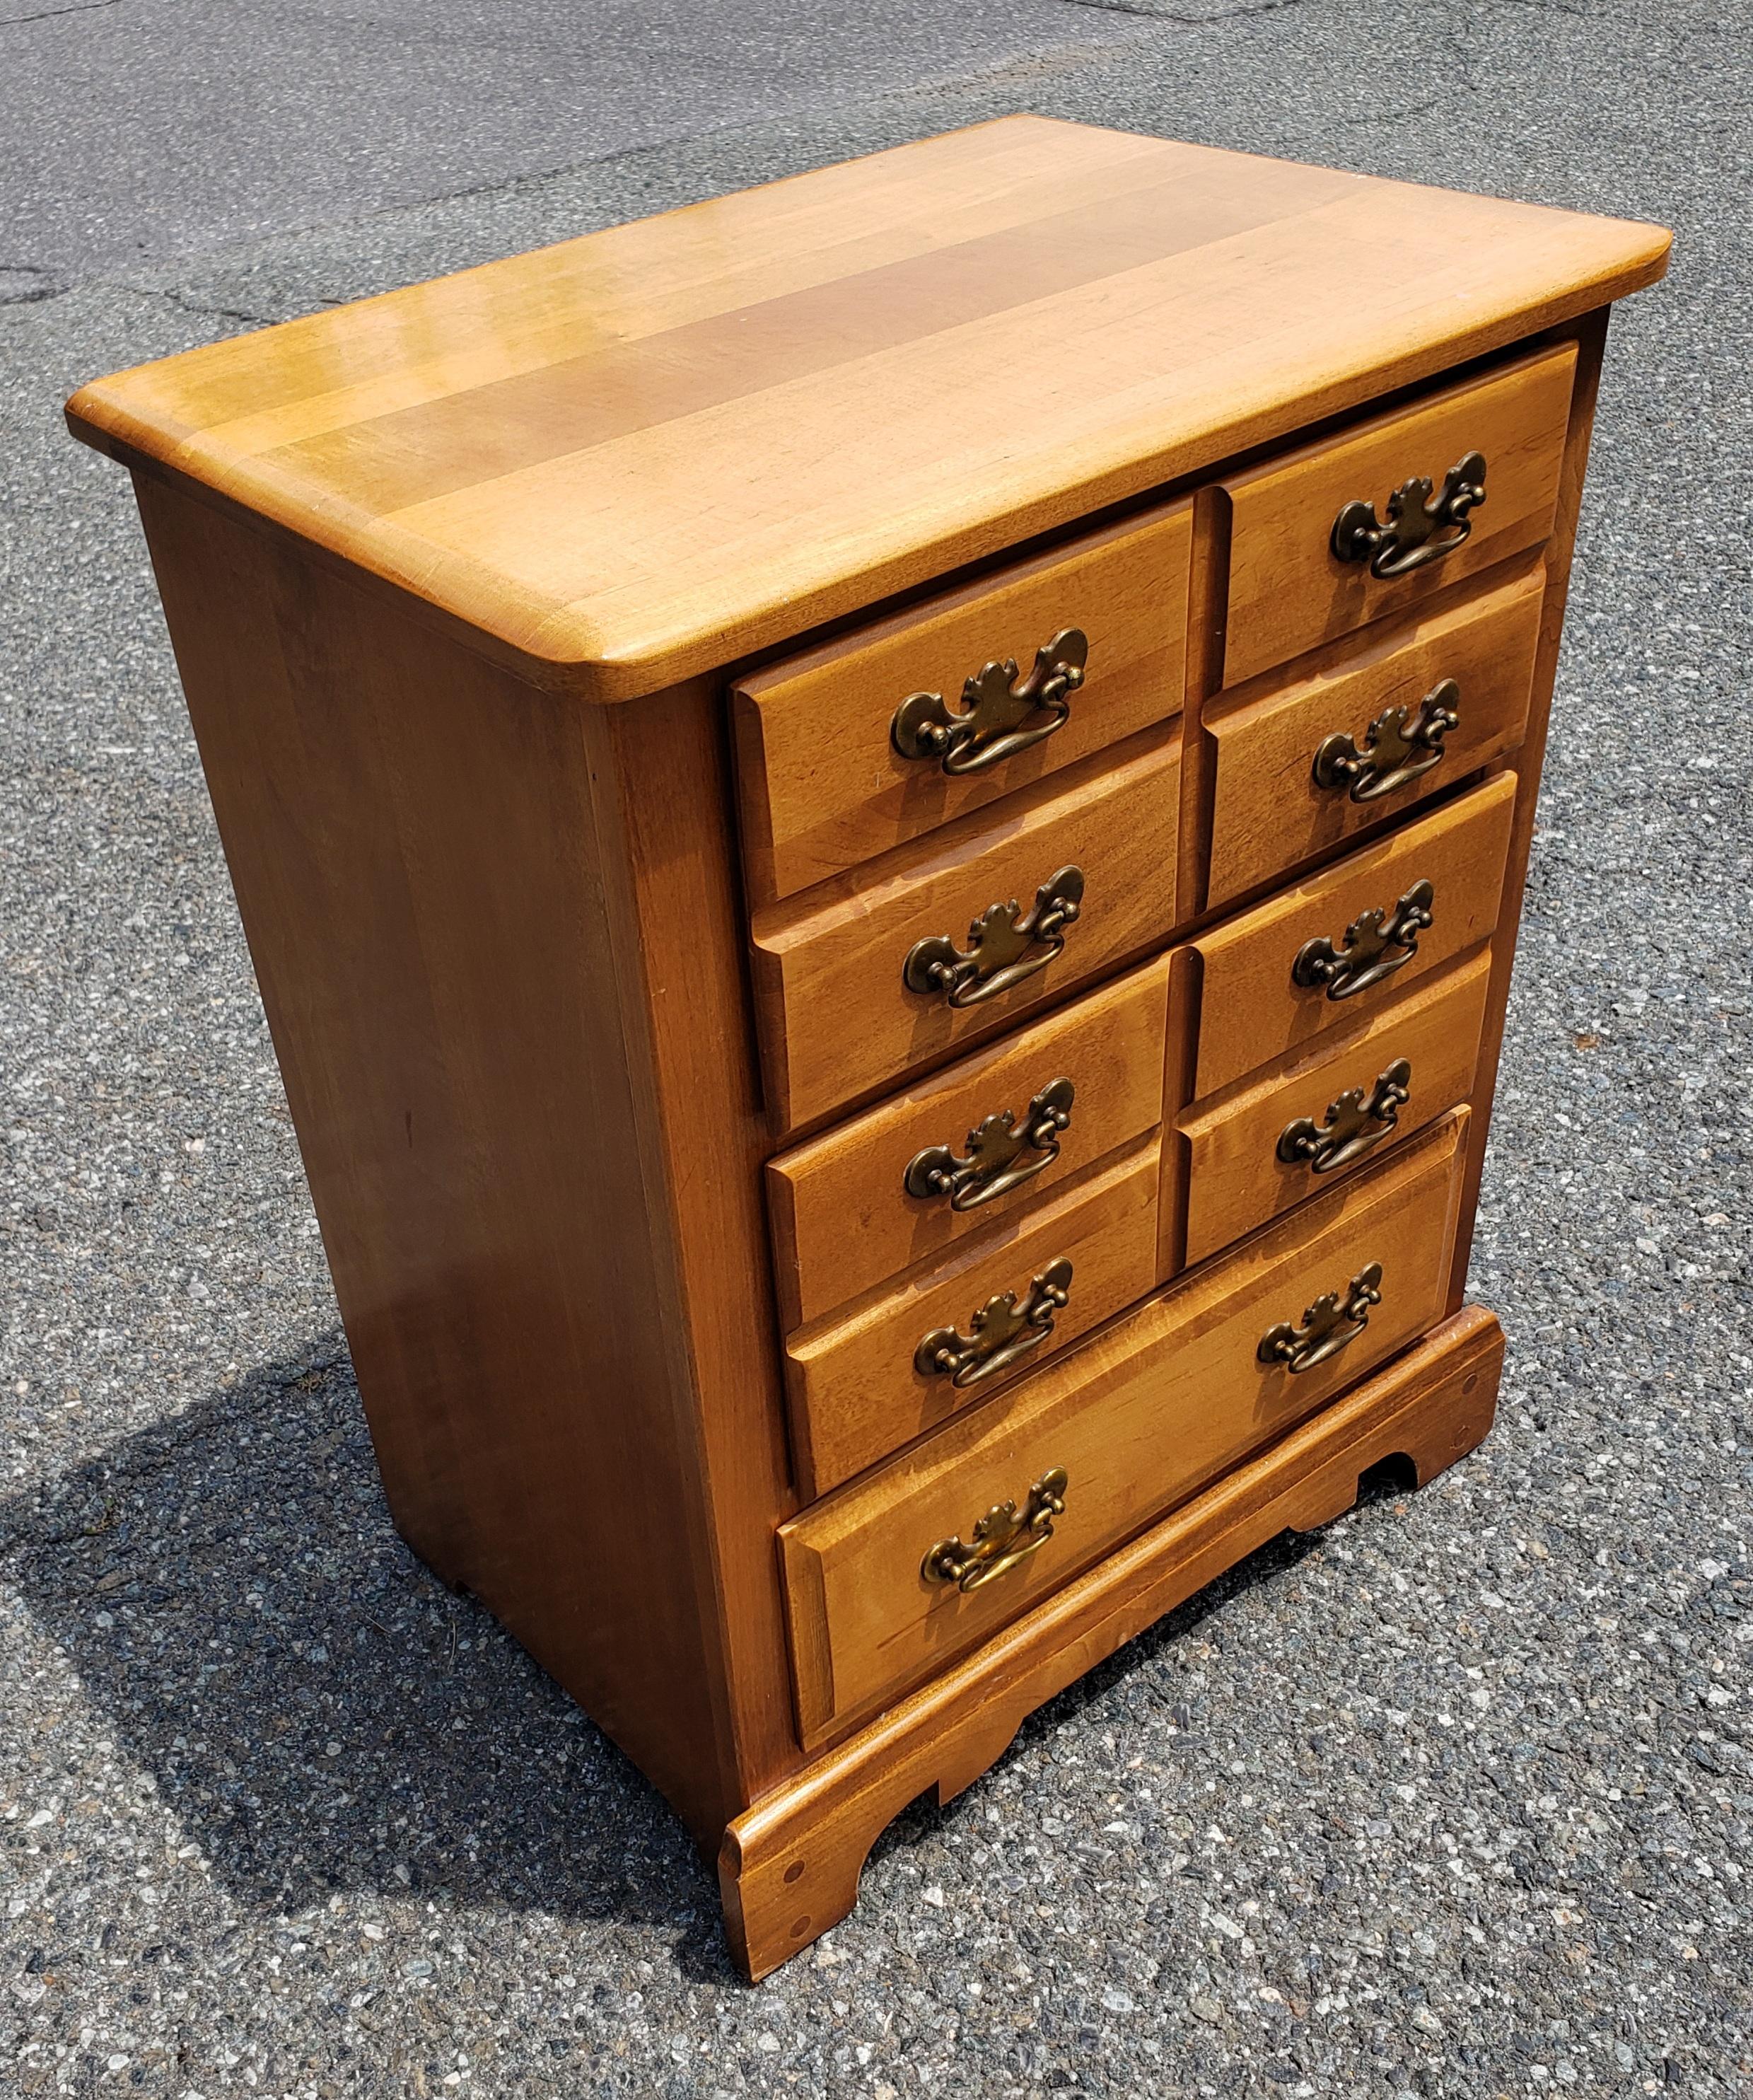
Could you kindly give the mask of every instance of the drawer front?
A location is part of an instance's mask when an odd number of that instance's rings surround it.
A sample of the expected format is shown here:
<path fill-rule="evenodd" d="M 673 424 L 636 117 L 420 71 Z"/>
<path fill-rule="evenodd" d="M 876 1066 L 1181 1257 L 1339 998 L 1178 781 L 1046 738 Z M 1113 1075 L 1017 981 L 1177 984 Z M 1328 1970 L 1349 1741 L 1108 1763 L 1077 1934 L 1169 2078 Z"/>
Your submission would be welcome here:
<path fill-rule="evenodd" d="M 804 1493 L 817 1497 L 1042 1364 L 1081 1335 L 1149 1293 L 1158 1282 L 1157 1199 L 1162 1167 L 1159 1136 L 924 1274 L 916 1274 L 845 1320 L 804 1330 L 786 1344 L 786 1366 Z"/>
<path fill-rule="evenodd" d="M 1202 961 L 1194 1096 L 1201 1098 L 1334 1029 L 1359 1027 L 1408 986 L 1488 938 L 1497 921 L 1517 782 L 1507 770 L 1410 826 L 1209 931 L 1191 943 Z"/>
<path fill-rule="evenodd" d="M 1157 1129 L 1162 1119 L 1169 972 L 1161 958 L 769 1163 L 767 1182 L 782 1317 L 787 1330 L 811 1321 L 1050 1196 L 1092 1162 Z"/>
<path fill-rule="evenodd" d="M 964 1652 L 1221 1472 L 1295 1424 L 1442 1317 L 1458 1198 L 1461 1111 L 1377 1171 L 1344 1184 L 1199 1277 L 1157 1298 L 992 1406 L 976 1410 L 911 1453 L 781 1527 L 801 1739 L 812 1748 Z"/>
<path fill-rule="evenodd" d="M 1168 934 L 1174 926 L 1180 767 L 1178 736 L 1150 734 L 1095 779 L 958 823 L 899 868 L 862 880 L 839 878 L 833 898 L 803 914 L 773 907 L 753 921 L 754 976 L 769 1102 L 778 1130 L 795 1129 L 940 1058 L 960 1043 L 996 1033 L 1048 998 Z"/>
<path fill-rule="evenodd" d="M 1250 687 L 1206 726 L 1215 750 L 1215 783 L 1208 904 L 1215 907 L 1416 804 L 1518 745 L 1526 721 L 1544 590 L 1544 570 L 1536 559 L 1504 585 L 1425 616 L 1387 624 L 1364 640 L 1332 651 L 1306 676 L 1257 694 Z"/>
<path fill-rule="evenodd" d="M 1398 999 L 1359 1034 L 1209 1109 L 1189 1110 L 1181 1119 L 1187 1177 L 1186 1262 L 1202 1261 L 1264 1223 L 1378 1159 L 1467 1097 L 1473 1087 L 1491 963 L 1489 947 L 1437 980 Z"/>
<path fill-rule="evenodd" d="M 745 677 L 733 691 L 745 857 L 752 903 L 791 896 L 1180 711 L 1183 696 L 1191 510 L 1184 501 L 1095 534 Z"/>
<path fill-rule="evenodd" d="M 1386 615 L 1405 611 L 1456 581 L 1547 538 L 1554 511 L 1575 366 L 1575 346 L 1566 343 L 1233 478 L 1224 484 L 1233 505 L 1224 683 L 1231 686 Z M 1451 473 L 1475 453 L 1485 460 L 1484 500 L 1452 523 L 1433 523 L 1427 512 L 1458 487 Z M 1356 532 L 1344 540 L 1347 559 L 1334 546 L 1341 512 L 1354 504 L 1371 511 L 1388 533 L 1372 551 Z M 1416 516 L 1432 527 L 1420 545 L 1413 543 L 1408 525 Z M 1399 526 L 1390 518 L 1390 498 L 1403 489 Z M 1429 491 L 1410 486 L 1421 477 Z"/>

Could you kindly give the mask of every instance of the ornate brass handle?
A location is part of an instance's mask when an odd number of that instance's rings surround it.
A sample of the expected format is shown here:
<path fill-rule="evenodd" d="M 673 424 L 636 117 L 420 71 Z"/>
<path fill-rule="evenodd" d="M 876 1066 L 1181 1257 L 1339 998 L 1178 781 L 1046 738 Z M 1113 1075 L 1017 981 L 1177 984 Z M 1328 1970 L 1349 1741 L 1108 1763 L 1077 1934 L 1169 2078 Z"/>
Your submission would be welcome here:
<path fill-rule="evenodd" d="M 1324 987 L 1327 999 L 1336 1001 L 1357 995 L 1394 973 L 1416 953 L 1418 933 L 1433 924 L 1434 886 L 1422 879 L 1411 886 L 1390 909 L 1375 908 L 1359 915 L 1346 929 L 1337 946 L 1324 935 L 1305 943 L 1293 960 L 1291 973 L 1293 983 L 1302 988 Z"/>
<path fill-rule="evenodd" d="M 959 1159 L 948 1145 L 932 1146 L 916 1154 L 906 1170 L 903 1183 L 909 1195 L 923 1199 L 949 1196 L 951 1210 L 962 1212 L 1002 1195 L 1042 1171 L 1059 1156 L 1059 1135 L 1068 1127 L 1075 1092 L 1073 1081 L 1061 1077 L 1052 1081 L 1031 1100 L 1021 1129 L 1017 1129 L 1015 1113 L 1007 1110 L 985 1118 L 967 1136 L 968 1157 Z"/>
<path fill-rule="evenodd" d="M 1090 643 L 1082 630 L 1071 627 L 1038 649 L 1032 671 L 1020 679 L 1015 660 L 989 662 L 963 683 L 961 712 L 952 708 L 940 693 L 918 691 L 902 701 L 891 721 L 892 743 L 900 756 L 908 760 L 939 759 L 944 774 L 956 777 L 985 770 L 1052 735 L 1069 719 L 1069 696 L 1084 683 Z M 1046 717 L 1024 727 L 1033 716 Z"/>
<path fill-rule="evenodd" d="M 1324 1294 L 1306 1309 L 1301 1327 L 1282 1322 L 1269 1329 L 1259 1343 L 1257 1357 L 1264 1365 L 1283 1365 L 1292 1374 L 1303 1373 L 1328 1361 L 1354 1341 L 1368 1325 L 1369 1308 L 1381 1303 L 1382 1265 L 1372 1261 L 1351 1279 L 1342 1298 L 1339 1293 Z"/>
<path fill-rule="evenodd" d="M 1398 1058 L 1389 1065 L 1369 1090 L 1359 1087 L 1344 1092 L 1327 1109 L 1325 1123 L 1319 1126 L 1311 1118 L 1300 1118 L 1288 1124 L 1277 1140 L 1276 1158 L 1287 1164 L 1306 1163 L 1316 1175 L 1342 1169 L 1364 1156 L 1396 1127 L 1398 1110 L 1409 1101 L 1412 1068 L 1408 1061 Z"/>
<path fill-rule="evenodd" d="M 1002 1372 L 1039 1344 L 1052 1330 L 1054 1314 L 1067 1305 L 1073 1273 L 1072 1262 L 1061 1256 L 1051 1261 L 1032 1280 L 1026 1299 L 1019 1306 L 1015 1292 L 1006 1291 L 990 1299 L 972 1315 L 967 1336 L 953 1327 L 932 1330 L 921 1339 L 914 1352 L 914 1368 L 924 1377 L 949 1377 L 955 1388 L 962 1388 Z"/>
<path fill-rule="evenodd" d="M 1348 788 L 1350 801 L 1364 805 L 1390 794 L 1432 770 L 1445 756 L 1444 736 L 1459 726 L 1460 688 L 1453 679 L 1444 679 L 1413 707 L 1399 704 L 1383 711 L 1369 724 L 1361 749 L 1347 733 L 1337 733 L 1324 739 L 1315 755 L 1312 770 L 1316 784 L 1325 790 Z"/>
<path fill-rule="evenodd" d="M 1023 915 L 1015 900 L 991 905 L 970 927 L 968 951 L 959 951 L 949 936 L 932 936 L 914 945 L 904 963 L 903 982 L 914 993 L 943 995 L 951 1008 L 963 1008 L 997 996 L 1049 964 L 1064 948 L 1065 929 L 1078 918 L 1085 885 L 1082 870 L 1073 865 L 1059 869 L 1037 889 L 1033 909 Z"/>
<path fill-rule="evenodd" d="M 1053 1536 L 1053 1520 L 1064 1513 L 1068 1478 L 1064 1468 L 1051 1467 L 1031 1485 L 1020 1511 L 1013 1500 L 996 1505 L 974 1524 L 972 1543 L 965 1545 L 958 1535 L 936 1542 L 928 1550 L 920 1567 L 923 1578 L 930 1584 L 954 1584 L 962 1592 L 970 1592 L 998 1577 L 1036 1551 Z"/>
<path fill-rule="evenodd" d="M 1484 502 L 1487 464 L 1482 454 L 1471 452 L 1448 471 L 1438 492 L 1428 478 L 1416 477 L 1398 486 L 1386 500 L 1385 522 L 1368 501 L 1353 501 L 1342 506 L 1332 527 L 1330 543 L 1332 554 L 1341 562 L 1368 562 L 1372 574 L 1384 580 L 1400 576 L 1437 560 L 1461 545 L 1471 534 L 1471 512 Z"/>

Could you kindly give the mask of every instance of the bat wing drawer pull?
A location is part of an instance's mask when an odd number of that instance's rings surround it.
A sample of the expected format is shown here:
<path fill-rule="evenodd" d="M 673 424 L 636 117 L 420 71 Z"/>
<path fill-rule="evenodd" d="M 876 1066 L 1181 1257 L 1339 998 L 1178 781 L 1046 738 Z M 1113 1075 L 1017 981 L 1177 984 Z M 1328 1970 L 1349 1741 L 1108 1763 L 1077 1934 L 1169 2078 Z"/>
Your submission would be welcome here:
<path fill-rule="evenodd" d="M 905 958 L 902 977 L 907 989 L 918 994 L 941 995 L 950 1007 L 959 1009 L 997 996 L 1047 966 L 1064 949 L 1066 931 L 1079 916 L 1086 884 L 1082 870 L 1073 864 L 1059 869 L 1037 889 L 1033 908 L 1024 915 L 1015 900 L 990 905 L 970 927 L 967 950 L 959 950 L 948 935 L 932 936 L 916 943 Z"/>
<path fill-rule="evenodd" d="M 1036 1551 L 1053 1536 L 1054 1519 L 1064 1514 L 1068 1478 L 1064 1468 L 1051 1467 L 1031 1485 L 1020 1511 L 1012 1499 L 995 1506 L 974 1524 L 971 1543 L 964 1544 L 959 1535 L 936 1542 L 925 1555 L 921 1568 L 922 1577 L 930 1584 L 952 1584 L 967 1594 L 1006 1573 Z"/>
<path fill-rule="evenodd" d="M 1409 1101 L 1412 1065 L 1406 1059 L 1396 1059 L 1379 1076 L 1372 1088 L 1350 1088 L 1329 1105 L 1322 1124 L 1306 1116 L 1291 1122 L 1280 1134 L 1275 1156 L 1284 1164 L 1306 1163 L 1317 1175 L 1339 1171 L 1363 1158 L 1396 1127 L 1398 1110 Z"/>
<path fill-rule="evenodd" d="M 1351 801 L 1364 805 L 1382 798 L 1431 771 L 1445 757 L 1444 737 L 1459 726 L 1460 688 L 1453 679 L 1444 679 L 1415 706 L 1397 705 L 1382 711 L 1369 725 L 1360 747 L 1347 732 L 1329 735 L 1318 746 L 1311 774 L 1317 786 L 1327 790 L 1347 789 Z"/>
<path fill-rule="evenodd" d="M 908 760 L 938 760 L 944 774 L 956 777 L 984 771 L 1043 741 L 1064 726 L 1070 716 L 1070 697 L 1084 682 L 1090 643 L 1082 629 L 1064 629 L 1038 649 L 1031 672 L 1020 678 L 1015 660 L 989 662 L 963 683 L 961 712 L 952 708 L 940 692 L 918 691 L 901 702 L 891 722 L 891 741 L 897 754 Z"/>
<path fill-rule="evenodd" d="M 1268 1330 L 1258 1345 L 1257 1357 L 1264 1365 L 1282 1365 L 1293 1374 L 1302 1374 L 1326 1362 L 1350 1344 L 1367 1327 L 1370 1308 L 1381 1302 L 1382 1265 L 1372 1261 L 1351 1279 L 1344 1293 L 1324 1293 L 1306 1311 L 1300 1327 L 1284 1321 Z"/>
<path fill-rule="evenodd" d="M 1003 1371 L 1037 1346 L 1052 1331 L 1054 1315 L 1068 1304 L 1073 1265 L 1061 1256 L 1050 1262 L 1031 1282 L 1028 1295 L 1020 1307 L 1014 1290 L 993 1296 L 972 1315 L 967 1335 L 953 1328 L 935 1329 L 920 1339 L 914 1354 L 914 1367 L 923 1377 L 949 1377 L 956 1388 L 963 1388 Z"/>
<path fill-rule="evenodd" d="M 1330 544 L 1334 558 L 1345 564 L 1367 561 L 1372 575 L 1384 580 L 1404 576 L 1442 558 L 1467 540 L 1472 528 L 1471 512 L 1486 501 L 1487 461 L 1476 451 L 1464 457 L 1446 475 L 1438 491 L 1427 477 L 1415 477 L 1401 484 L 1387 498 L 1384 520 L 1368 501 L 1354 501 L 1343 505 L 1332 528 Z"/>
<path fill-rule="evenodd" d="M 1355 995 L 1386 978 L 1412 958 L 1417 949 L 1418 934 L 1433 924 L 1434 892 L 1431 882 L 1422 880 L 1412 885 L 1390 908 L 1369 910 L 1352 921 L 1337 945 L 1324 935 L 1305 943 L 1293 959 L 1291 973 L 1293 983 L 1303 989 L 1323 988 L 1328 1000 L 1338 1000 Z"/>
<path fill-rule="evenodd" d="M 959 1158 L 947 1145 L 926 1148 L 914 1157 L 905 1172 L 904 1185 L 908 1195 L 925 1200 L 948 1197 L 951 1210 L 962 1213 L 1007 1193 L 1053 1163 L 1059 1156 L 1061 1136 L 1069 1125 L 1075 1091 L 1072 1080 L 1061 1077 L 1052 1081 L 1031 1100 L 1020 1129 L 1014 1111 L 1006 1110 L 986 1118 L 967 1136 L 967 1157 Z"/>

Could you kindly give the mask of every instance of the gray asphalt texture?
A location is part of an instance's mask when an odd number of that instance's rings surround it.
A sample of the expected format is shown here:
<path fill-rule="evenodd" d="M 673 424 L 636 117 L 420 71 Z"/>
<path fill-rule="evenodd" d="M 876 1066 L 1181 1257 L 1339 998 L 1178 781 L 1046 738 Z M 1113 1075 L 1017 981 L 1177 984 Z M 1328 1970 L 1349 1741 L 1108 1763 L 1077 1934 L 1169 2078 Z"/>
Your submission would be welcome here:
<path fill-rule="evenodd" d="M 67 13 L 0 6 L 0 1060 L 7 1439 L 0 1734 L 0 2093 L 339 2094 L 1384 2095 L 1753 2093 L 1750 1231 L 1749 736 L 1749 7 L 1627 0 L 1435 5 L 1042 0 L 755 10 L 236 10 L 128 0 Z M 123 475 L 64 437 L 58 404 L 84 377 L 273 319 L 1015 108 L 1667 222 L 1680 229 L 1674 276 L 1614 321 L 1473 1281 L 1512 1336 L 1500 1427 L 1482 1450 L 1419 1496 L 1384 1492 L 1319 1536 L 1274 1545 L 1036 1717 L 998 1770 L 947 1811 L 912 1810 L 876 1849 L 856 1916 L 756 1990 L 727 1966 L 711 1882 L 663 1805 L 494 1625 L 414 1562 L 387 1522 L 275 1068 Z"/>

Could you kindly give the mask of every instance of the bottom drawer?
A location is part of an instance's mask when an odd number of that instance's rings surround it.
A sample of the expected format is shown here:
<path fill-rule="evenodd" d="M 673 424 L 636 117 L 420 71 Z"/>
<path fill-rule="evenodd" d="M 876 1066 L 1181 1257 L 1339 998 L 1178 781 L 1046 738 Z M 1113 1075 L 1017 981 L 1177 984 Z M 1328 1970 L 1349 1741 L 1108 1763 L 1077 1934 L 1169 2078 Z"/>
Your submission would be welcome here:
<path fill-rule="evenodd" d="M 1321 1197 L 1191 1282 L 1152 1299 L 1059 1362 L 780 1529 L 801 1738 L 811 1748 L 940 1668 L 1242 1458 L 1295 1424 L 1442 1317 L 1453 1238 L 1465 1110 L 1407 1144 L 1397 1158 Z"/>

